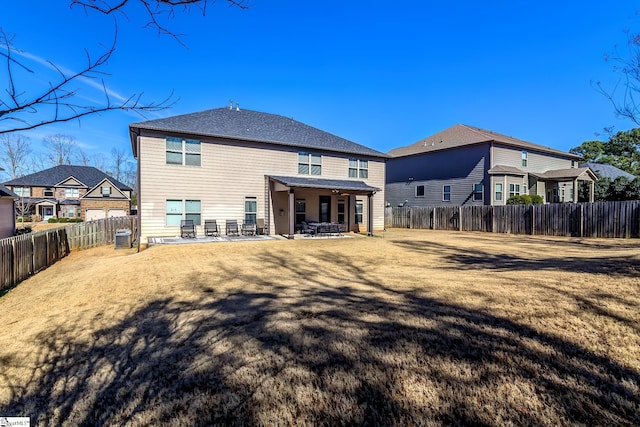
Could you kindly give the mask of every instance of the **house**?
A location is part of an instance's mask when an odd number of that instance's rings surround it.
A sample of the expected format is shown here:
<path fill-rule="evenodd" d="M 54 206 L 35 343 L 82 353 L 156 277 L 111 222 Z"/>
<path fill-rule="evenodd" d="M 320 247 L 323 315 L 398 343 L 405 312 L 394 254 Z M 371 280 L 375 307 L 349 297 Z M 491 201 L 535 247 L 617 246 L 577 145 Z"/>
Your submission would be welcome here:
<path fill-rule="evenodd" d="M 138 210 L 142 243 L 147 237 L 178 236 L 180 220 L 193 219 L 201 235 L 204 221 L 214 219 L 224 226 L 226 220 L 245 222 L 264 222 L 268 233 L 292 237 L 303 222 L 339 222 L 344 230 L 370 233 L 384 228 L 384 191 L 386 154 L 280 115 L 240 109 L 236 106 L 209 110 L 132 124 L 129 128 L 134 157 L 138 159 L 139 189 Z"/>
<path fill-rule="evenodd" d="M 13 236 L 15 232 L 15 199 L 18 196 L 1 184 L 0 187 L 0 239 Z"/>
<path fill-rule="evenodd" d="M 387 205 L 396 206 L 475 205 L 504 205 L 511 195 L 538 194 L 546 203 L 576 202 L 579 185 L 588 185 L 590 198 L 593 202 L 595 175 L 588 167 L 578 167 L 579 156 L 493 132 L 465 125 L 458 124 L 408 146 L 395 149 L 387 153 L 392 157 L 387 161 L 386 184 Z"/>
<path fill-rule="evenodd" d="M 37 219 L 47 220 L 54 217 L 63 218 L 80 218 L 87 221 L 108 217 L 129 215 L 131 200 L 131 188 L 94 167 L 69 165 L 60 165 L 39 172 L 14 179 L 5 183 L 17 196 L 18 215 L 35 215 Z"/>
<path fill-rule="evenodd" d="M 612 181 L 619 177 L 623 177 L 631 181 L 636 178 L 633 174 L 626 172 L 612 165 L 607 164 L 590 162 L 585 162 L 587 163 L 580 164 L 580 167 L 587 167 L 597 174 L 598 177 L 603 178 L 607 178 Z"/>

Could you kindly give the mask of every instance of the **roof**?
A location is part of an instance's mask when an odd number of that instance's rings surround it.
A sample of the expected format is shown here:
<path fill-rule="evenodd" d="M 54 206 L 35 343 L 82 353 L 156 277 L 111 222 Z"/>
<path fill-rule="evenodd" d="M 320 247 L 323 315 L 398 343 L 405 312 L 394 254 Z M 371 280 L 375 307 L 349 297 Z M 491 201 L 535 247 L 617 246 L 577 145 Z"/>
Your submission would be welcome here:
<path fill-rule="evenodd" d="M 488 171 L 489 174 L 508 175 L 512 175 L 525 176 L 527 173 L 516 167 L 509 166 L 503 165 L 496 165 Z"/>
<path fill-rule="evenodd" d="M 106 178 L 117 187 L 121 190 L 132 191 L 130 187 L 115 179 L 95 167 L 86 166 L 64 165 L 60 165 L 31 174 L 3 183 L 6 185 L 16 186 L 20 185 L 31 186 L 52 187 L 72 177 L 81 182 L 88 187 L 92 188 Z"/>
<path fill-rule="evenodd" d="M 599 163 L 587 162 L 579 165 L 582 167 L 587 167 L 596 173 L 602 178 L 608 178 L 614 180 L 621 176 L 631 180 L 635 179 L 634 175 L 624 171 L 612 165 Z"/>
<path fill-rule="evenodd" d="M 298 177 L 276 176 L 270 176 L 271 179 L 290 187 L 318 188 L 345 191 L 374 192 L 380 191 L 380 189 L 369 185 L 362 181 L 327 179 L 318 178 Z"/>
<path fill-rule="evenodd" d="M 536 144 L 497 133 L 466 125 L 458 124 L 419 141 L 411 145 L 390 150 L 388 154 L 393 157 L 400 157 L 461 147 L 483 143 L 493 142 L 511 146 L 521 149 L 531 150 L 558 155 L 574 159 L 582 159 L 577 155 Z"/>
<path fill-rule="evenodd" d="M 574 179 L 581 176 L 585 174 L 595 181 L 597 178 L 593 172 L 589 168 L 585 167 L 581 167 L 579 168 L 570 168 L 566 169 L 550 170 L 543 173 L 529 172 L 529 174 L 537 177 L 543 179 L 553 180 L 568 179 Z"/>
<path fill-rule="evenodd" d="M 325 150 L 358 155 L 388 158 L 386 154 L 310 126 L 290 118 L 279 115 L 248 110 L 231 109 L 226 107 L 142 122 L 129 124 L 131 141 L 135 156 L 137 156 L 135 138 L 141 129 L 163 132 L 179 133 L 203 137 L 216 137 L 297 147 L 318 150 Z"/>
<path fill-rule="evenodd" d="M 10 190 L 4 186 L 0 184 L 0 197 L 8 197 L 17 198 L 18 196 Z"/>

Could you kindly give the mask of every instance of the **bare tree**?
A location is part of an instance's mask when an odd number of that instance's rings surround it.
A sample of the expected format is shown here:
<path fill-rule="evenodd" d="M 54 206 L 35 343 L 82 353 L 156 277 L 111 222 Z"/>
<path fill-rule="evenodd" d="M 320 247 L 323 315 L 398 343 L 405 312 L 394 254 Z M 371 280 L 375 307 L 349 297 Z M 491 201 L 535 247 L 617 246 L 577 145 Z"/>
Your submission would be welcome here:
<path fill-rule="evenodd" d="M 74 137 L 72 136 L 61 134 L 56 134 L 54 135 L 50 135 L 44 138 L 43 142 L 48 153 L 48 158 L 51 166 L 64 165 L 68 165 L 72 163 L 72 159 L 75 157 L 77 150 L 77 143 Z"/>
<path fill-rule="evenodd" d="M 0 88 L 0 134 L 10 133 L 29 130 L 55 123 L 78 120 L 86 116 L 112 111 L 132 111 L 140 114 L 169 108 L 173 102 L 173 94 L 158 102 L 148 102 L 143 100 L 143 93 L 134 93 L 124 99 L 110 92 L 103 77 L 107 75 L 102 71 L 115 51 L 117 40 L 117 24 L 112 44 L 97 54 L 91 54 L 85 48 L 86 65 L 78 71 L 67 71 L 52 62 L 47 63 L 57 77 L 35 93 L 24 90 L 23 81 L 33 81 L 43 78 L 18 57 L 19 50 L 14 46 L 14 36 L 6 33 L 0 27 L 0 58 L 5 62 L 0 80 L 6 82 L 6 88 Z M 175 17 L 177 9 L 189 13 L 192 8 L 198 8 L 204 16 L 208 2 L 213 4 L 216 0 L 71 0 L 69 5 L 83 8 L 87 12 L 96 12 L 108 15 L 118 15 L 127 18 L 127 11 L 136 5 L 144 9 L 149 19 L 145 26 L 156 28 L 160 33 L 172 36 L 179 41 L 179 36 L 168 28 L 167 21 Z M 88 79 L 99 84 L 104 97 L 102 103 L 94 103 L 87 100 L 80 88 L 80 83 Z M 245 8 L 244 0 L 226 0 L 229 5 Z"/>
<path fill-rule="evenodd" d="M 112 166 L 110 169 L 112 175 L 117 181 L 122 181 L 127 163 L 130 156 L 127 151 L 115 147 L 111 150 L 112 162 Z"/>
<path fill-rule="evenodd" d="M 614 53 L 605 55 L 605 61 L 613 63 L 613 70 L 621 76 L 621 80 L 611 89 L 603 87 L 602 82 L 598 81 L 594 84 L 597 90 L 605 96 L 612 104 L 616 115 L 620 117 L 629 119 L 640 126 L 640 106 L 637 99 L 640 94 L 640 34 L 627 32 L 627 52 L 622 54 L 616 49 Z"/>
<path fill-rule="evenodd" d="M 27 159 L 31 151 L 31 144 L 29 138 L 19 134 L 5 134 L 0 136 L 0 161 L 10 178 L 10 179 L 14 179 L 24 174 L 26 170 Z"/>

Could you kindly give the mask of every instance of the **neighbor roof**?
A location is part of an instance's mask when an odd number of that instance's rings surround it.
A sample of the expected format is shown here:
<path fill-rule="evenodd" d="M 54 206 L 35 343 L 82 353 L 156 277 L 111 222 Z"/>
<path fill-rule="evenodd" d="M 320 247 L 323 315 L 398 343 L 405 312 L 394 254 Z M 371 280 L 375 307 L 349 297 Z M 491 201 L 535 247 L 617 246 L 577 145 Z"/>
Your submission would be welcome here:
<path fill-rule="evenodd" d="M 497 133 L 466 125 L 458 124 L 419 141 L 411 145 L 391 150 L 388 154 L 393 157 L 399 157 L 443 150 L 477 144 L 481 143 L 494 142 L 515 147 L 521 149 L 533 150 L 578 159 L 582 158 L 576 155 L 540 145 Z"/>
<path fill-rule="evenodd" d="M 364 181 L 339 180 L 333 179 L 314 178 L 302 177 L 276 176 L 270 176 L 271 179 L 281 183 L 289 187 L 320 188 L 325 189 L 334 189 L 342 191 L 351 191 L 374 192 L 380 191 L 381 189 L 367 185 Z"/>
<path fill-rule="evenodd" d="M 591 162 L 587 162 L 579 166 L 583 167 L 587 167 L 596 173 L 602 178 L 608 178 L 614 181 L 616 178 L 621 176 L 631 180 L 635 179 L 635 176 L 616 167 L 608 164 L 604 164 Z"/>
<path fill-rule="evenodd" d="M 132 145 L 135 157 L 137 156 L 135 138 L 141 129 L 200 136 L 224 138 L 291 146 L 309 149 L 326 150 L 352 154 L 386 158 L 388 155 L 305 124 L 284 116 L 248 110 L 239 110 L 226 107 L 142 122 L 129 125 Z"/>
<path fill-rule="evenodd" d="M 18 185 L 33 186 L 52 187 L 69 178 L 72 177 L 91 188 L 98 184 L 106 178 L 117 187 L 121 190 L 132 191 L 130 187 L 122 183 L 96 168 L 88 166 L 60 165 L 32 174 L 23 176 L 4 183 L 6 185 L 14 186 Z"/>

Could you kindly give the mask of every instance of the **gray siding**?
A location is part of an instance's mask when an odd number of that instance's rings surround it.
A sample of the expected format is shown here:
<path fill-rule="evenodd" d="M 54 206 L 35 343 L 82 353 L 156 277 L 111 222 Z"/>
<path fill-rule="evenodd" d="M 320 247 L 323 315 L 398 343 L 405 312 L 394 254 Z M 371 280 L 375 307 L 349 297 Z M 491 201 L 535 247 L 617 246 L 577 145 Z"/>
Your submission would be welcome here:
<path fill-rule="evenodd" d="M 571 157 L 565 157 L 558 155 L 530 150 L 495 144 L 493 148 L 493 155 L 491 167 L 498 165 L 510 166 L 519 168 L 526 172 L 545 172 L 551 170 L 566 169 L 571 168 Z M 522 152 L 527 151 L 527 167 L 522 167 Z M 577 167 L 577 161 L 574 166 Z"/>
<path fill-rule="evenodd" d="M 489 189 L 490 180 L 487 172 L 489 168 L 490 156 L 490 144 L 479 144 L 462 148 L 391 159 L 387 160 L 387 176 L 385 190 L 386 202 L 392 206 L 398 206 L 406 201 L 409 206 L 462 205 L 479 205 L 488 204 L 491 196 Z M 484 184 L 484 201 L 473 201 L 473 185 L 479 183 Z M 446 184 L 451 186 L 451 201 L 443 201 L 443 188 Z M 425 185 L 425 194 L 423 198 L 416 195 L 416 187 L 420 185 Z"/>

